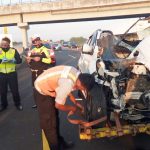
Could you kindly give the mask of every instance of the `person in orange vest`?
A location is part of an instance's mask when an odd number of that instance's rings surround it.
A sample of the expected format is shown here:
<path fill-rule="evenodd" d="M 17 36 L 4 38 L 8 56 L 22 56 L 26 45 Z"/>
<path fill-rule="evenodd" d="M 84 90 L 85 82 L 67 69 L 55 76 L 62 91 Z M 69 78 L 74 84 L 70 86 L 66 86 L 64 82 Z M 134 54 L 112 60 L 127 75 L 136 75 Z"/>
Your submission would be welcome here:
<path fill-rule="evenodd" d="M 32 41 L 32 48 L 30 52 L 26 58 L 28 64 L 31 70 L 32 74 L 32 81 L 33 89 L 33 93 L 35 96 L 34 89 L 34 82 L 37 77 L 45 70 L 49 68 L 50 68 L 51 60 L 49 52 L 49 49 L 42 44 L 42 40 L 41 40 L 40 36 L 35 34 L 36 35 L 33 35 L 31 39 Z M 38 106 L 34 105 L 33 104 L 32 108 L 36 108 Z"/>
<path fill-rule="evenodd" d="M 75 100 L 75 98 L 71 92 L 74 90 L 88 91 L 89 90 L 94 86 L 95 82 L 95 80 L 93 76 L 89 74 L 84 74 L 80 73 L 77 69 L 71 66 L 65 66 L 61 65 L 63 66 L 57 66 L 49 69 L 45 71 L 37 78 L 34 84 L 37 91 L 36 96 L 37 106 L 39 114 L 40 120 L 40 124 L 45 134 L 49 144 L 51 150 L 60 150 L 60 146 L 62 146 L 62 148 L 70 148 L 71 145 L 72 147 L 72 143 L 67 143 L 62 136 L 60 136 L 59 128 L 59 124 L 58 109 L 64 111 L 71 111 L 75 112 L 79 110 L 83 111 L 83 107 Z M 69 97 L 71 101 L 75 104 L 74 106 L 66 105 L 66 101 L 67 97 Z"/>

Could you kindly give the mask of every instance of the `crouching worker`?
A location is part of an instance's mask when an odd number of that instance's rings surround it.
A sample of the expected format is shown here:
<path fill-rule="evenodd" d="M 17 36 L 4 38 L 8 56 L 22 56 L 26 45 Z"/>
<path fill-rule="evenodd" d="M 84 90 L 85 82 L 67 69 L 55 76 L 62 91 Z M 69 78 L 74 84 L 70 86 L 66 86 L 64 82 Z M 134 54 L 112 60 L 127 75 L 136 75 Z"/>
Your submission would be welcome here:
<path fill-rule="evenodd" d="M 38 77 L 35 82 L 35 87 L 37 91 L 36 95 L 37 107 L 39 112 L 40 122 L 41 127 L 43 130 L 45 134 L 49 144 L 51 150 L 60 150 L 60 146 L 66 149 L 66 148 L 70 148 L 71 145 L 72 147 L 72 143 L 66 142 L 65 141 L 60 135 L 59 128 L 59 120 L 58 111 L 57 109 L 64 111 L 71 111 L 76 112 L 80 107 L 82 110 L 82 106 L 78 103 L 76 101 L 74 97 L 71 93 L 74 90 L 78 90 L 85 91 L 90 90 L 93 86 L 95 82 L 94 77 L 88 74 L 81 74 L 78 70 L 73 67 L 69 66 L 57 66 L 47 70 Z M 69 95 L 71 101 L 76 105 L 73 106 L 65 105 L 66 101 L 66 100 Z"/>

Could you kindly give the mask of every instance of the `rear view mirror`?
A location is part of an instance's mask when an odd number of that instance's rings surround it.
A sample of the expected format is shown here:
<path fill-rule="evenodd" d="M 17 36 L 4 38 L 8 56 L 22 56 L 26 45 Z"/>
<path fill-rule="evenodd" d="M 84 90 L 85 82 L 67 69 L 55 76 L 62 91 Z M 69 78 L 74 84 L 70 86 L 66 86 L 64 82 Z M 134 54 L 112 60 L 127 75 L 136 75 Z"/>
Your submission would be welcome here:
<path fill-rule="evenodd" d="M 92 55 L 93 54 L 93 50 L 92 46 L 88 45 L 89 44 L 84 44 L 82 50 L 83 55 L 84 54 L 88 54 Z"/>

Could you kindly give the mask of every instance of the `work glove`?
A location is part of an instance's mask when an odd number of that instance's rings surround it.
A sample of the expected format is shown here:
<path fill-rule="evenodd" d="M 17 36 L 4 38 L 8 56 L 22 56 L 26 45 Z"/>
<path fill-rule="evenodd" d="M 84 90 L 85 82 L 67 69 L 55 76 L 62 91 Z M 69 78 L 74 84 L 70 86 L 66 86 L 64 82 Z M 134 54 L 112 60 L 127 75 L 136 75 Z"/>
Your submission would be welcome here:
<path fill-rule="evenodd" d="M 14 57 L 13 59 L 9 60 L 9 63 L 15 63 L 16 61 Z"/>
<path fill-rule="evenodd" d="M 3 58 L 1 63 L 7 63 L 8 61 L 8 59 L 7 58 Z"/>

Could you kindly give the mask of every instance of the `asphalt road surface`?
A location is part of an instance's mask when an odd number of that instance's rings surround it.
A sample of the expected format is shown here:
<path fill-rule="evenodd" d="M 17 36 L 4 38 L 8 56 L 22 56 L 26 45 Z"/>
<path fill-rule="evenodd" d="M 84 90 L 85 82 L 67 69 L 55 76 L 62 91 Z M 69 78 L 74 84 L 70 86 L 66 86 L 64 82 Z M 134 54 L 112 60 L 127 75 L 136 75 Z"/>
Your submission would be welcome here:
<path fill-rule="evenodd" d="M 34 103 L 32 94 L 31 79 L 31 75 L 30 71 L 26 65 L 23 64 L 18 68 L 19 88 L 21 97 L 24 110 L 21 112 L 17 111 L 13 104 L 12 98 L 10 94 L 8 96 L 9 106 L 6 111 L 0 113 L 0 150 L 42 150 L 41 131 L 39 127 L 39 122 L 38 117 L 37 110 L 30 108 Z M 62 112 L 60 114 L 61 126 L 61 130 L 62 134 L 66 139 L 75 141 L 75 147 L 70 150 L 150 150 L 150 136 L 146 135 L 138 135 L 134 137 L 130 136 L 126 136 L 118 138 L 104 138 L 90 141 L 80 141 L 79 136 L 78 126 L 69 123 L 66 118 L 66 113 Z M 62 64 L 76 66 L 80 54 L 75 51 L 63 51 L 59 52 L 56 52 L 57 64 L 58 65 Z"/>

